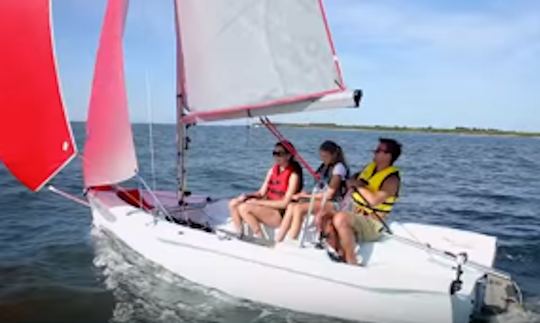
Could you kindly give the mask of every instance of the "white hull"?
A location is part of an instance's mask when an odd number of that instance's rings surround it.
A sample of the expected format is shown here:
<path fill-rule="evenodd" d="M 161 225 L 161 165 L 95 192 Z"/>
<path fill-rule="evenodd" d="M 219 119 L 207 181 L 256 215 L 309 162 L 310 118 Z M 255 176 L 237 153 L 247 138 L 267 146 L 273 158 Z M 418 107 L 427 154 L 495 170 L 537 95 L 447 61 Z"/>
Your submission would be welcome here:
<path fill-rule="evenodd" d="M 462 289 L 451 297 L 449 287 L 455 277 L 454 262 L 390 238 L 378 243 L 363 245 L 362 252 L 368 266 L 358 267 L 332 262 L 323 250 L 310 247 L 302 248 L 288 244 L 279 244 L 275 247 L 265 247 L 234 239 L 227 239 L 214 234 L 165 221 L 156 221 L 153 215 L 128 205 L 109 192 L 91 192 L 89 196 L 92 207 L 94 225 L 112 235 L 143 256 L 172 272 L 196 283 L 220 290 L 233 296 L 297 311 L 347 319 L 374 322 L 467 322 L 473 310 L 476 281 L 486 273 L 473 268 L 464 268 Z M 408 231 L 413 233 L 419 239 L 430 238 L 433 245 L 455 252 L 468 251 L 469 258 L 490 267 L 495 255 L 495 238 L 474 233 L 432 226 L 408 224 Z M 225 202 L 215 202 L 205 208 L 206 214 L 226 214 Z M 395 233 L 406 235 L 401 226 L 393 223 Z M 162 194 L 159 199 L 166 201 L 168 195 Z"/>

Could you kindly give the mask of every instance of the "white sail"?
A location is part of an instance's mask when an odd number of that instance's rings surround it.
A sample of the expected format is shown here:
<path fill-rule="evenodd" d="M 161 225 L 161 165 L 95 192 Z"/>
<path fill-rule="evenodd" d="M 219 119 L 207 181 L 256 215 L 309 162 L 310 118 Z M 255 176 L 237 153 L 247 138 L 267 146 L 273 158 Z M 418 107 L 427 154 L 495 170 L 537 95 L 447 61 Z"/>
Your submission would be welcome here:
<path fill-rule="evenodd" d="M 187 121 L 216 120 L 254 115 L 261 115 L 309 110 L 313 108 L 313 104 L 328 95 L 321 106 L 325 108 L 353 106 L 352 93 L 345 104 L 339 95 L 335 104 L 329 104 L 332 100 L 332 94 L 346 92 L 324 13 L 321 0 L 237 0 L 233 1 L 219 0 L 176 0 L 177 21 L 179 28 L 179 89 L 183 96 L 184 105 L 189 112 Z"/>

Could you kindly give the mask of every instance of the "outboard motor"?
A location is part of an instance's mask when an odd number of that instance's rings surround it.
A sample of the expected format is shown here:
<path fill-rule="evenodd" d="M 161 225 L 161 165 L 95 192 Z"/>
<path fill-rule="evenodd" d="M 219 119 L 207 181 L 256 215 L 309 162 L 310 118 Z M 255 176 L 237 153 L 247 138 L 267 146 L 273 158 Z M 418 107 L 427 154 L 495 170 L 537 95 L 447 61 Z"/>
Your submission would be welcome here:
<path fill-rule="evenodd" d="M 476 297 L 472 320 L 474 322 L 488 322 L 495 316 L 510 312 L 523 310 L 522 304 L 523 300 L 521 292 L 517 284 L 512 280 L 508 278 L 489 273 L 477 281 L 475 288 Z"/>

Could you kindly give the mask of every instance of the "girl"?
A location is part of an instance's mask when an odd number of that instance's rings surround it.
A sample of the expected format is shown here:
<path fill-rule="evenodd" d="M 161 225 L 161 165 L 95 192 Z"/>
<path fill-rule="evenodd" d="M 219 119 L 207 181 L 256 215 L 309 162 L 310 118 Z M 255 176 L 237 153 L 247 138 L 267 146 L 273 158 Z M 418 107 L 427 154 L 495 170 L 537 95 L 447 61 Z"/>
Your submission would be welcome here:
<path fill-rule="evenodd" d="M 315 200 L 313 208 L 313 213 L 326 212 L 331 212 L 337 210 L 335 204 L 339 203 L 346 192 L 345 182 L 349 173 L 344 154 L 341 147 L 334 142 L 329 140 L 322 143 L 319 149 L 320 158 L 322 162 L 317 171 L 323 181 L 328 185 L 327 190 L 327 203 L 322 207 L 322 199 L 325 193 L 318 193 L 314 196 Z M 287 208 L 284 219 L 281 223 L 279 233 L 276 239 L 278 242 L 283 240 L 287 232 L 290 239 L 297 239 L 305 216 L 308 212 L 311 195 L 304 192 L 294 195 L 294 200 L 304 200 L 303 202 L 291 203 Z"/>
<path fill-rule="evenodd" d="M 229 209 L 236 231 L 240 236 L 242 233 L 242 221 L 245 221 L 250 227 L 256 237 L 262 238 L 260 223 L 267 225 L 274 228 L 279 226 L 281 222 L 283 213 L 292 199 L 293 195 L 301 191 L 303 186 L 303 180 L 302 169 L 294 157 L 284 146 L 288 146 L 294 149 L 291 143 L 284 141 L 277 142 L 272 153 L 275 163 L 268 171 L 264 181 L 262 185 L 258 191 L 250 194 L 243 194 L 229 202 Z"/>

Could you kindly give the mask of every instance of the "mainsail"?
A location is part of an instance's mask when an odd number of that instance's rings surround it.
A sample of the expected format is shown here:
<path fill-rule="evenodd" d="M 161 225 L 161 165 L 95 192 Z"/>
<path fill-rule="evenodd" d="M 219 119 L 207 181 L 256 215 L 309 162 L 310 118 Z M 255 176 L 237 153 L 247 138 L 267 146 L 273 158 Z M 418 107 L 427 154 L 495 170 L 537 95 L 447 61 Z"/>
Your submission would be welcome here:
<path fill-rule="evenodd" d="M 31 190 L 38 190 L 70 161 L 76 155 L 76 148 L 63 104 L 57 75 L 51 29 L 51 4 L 49 0 L 34 0 L 30 1 L 12 0 L 1 0 L 0 5 L 0 41 L 3 45 L 0 51 L 0 105 L 2 113 L 0 120 L 0 159 L 12 173 L 18 179 Z"/>
<path fill-rule="evenodd" d="M 182 119 L 185 123 L 226 119 L 349 106 L 353 106 L 353 96 L 345 87 L 325 16 L 321 0 L 279 0 L 265 1 L 243 0 L 227 1 L 205 0 L 176 0 L 176 15 L 179 33 L 178 72 L 179 92 L 182 96 L 182 103 L 188 114 Z"/>
<path fill-rule="evenodd" d="M 133 177 L 137 171 L 137 163 L 128 111 L 123 62 L 123 53 L 122 40 L 128 3 L 128 0 L 109 0 L 103 26 L 97 58 L 94 77 L 87 123 L 87 139 L 84 150 L 83 159 L 83 169 L 85 186 L 90 187 L 117 183 Z"/>

